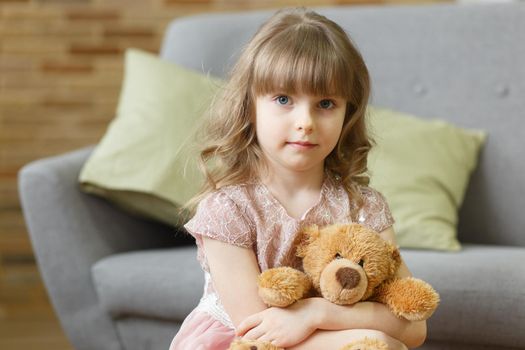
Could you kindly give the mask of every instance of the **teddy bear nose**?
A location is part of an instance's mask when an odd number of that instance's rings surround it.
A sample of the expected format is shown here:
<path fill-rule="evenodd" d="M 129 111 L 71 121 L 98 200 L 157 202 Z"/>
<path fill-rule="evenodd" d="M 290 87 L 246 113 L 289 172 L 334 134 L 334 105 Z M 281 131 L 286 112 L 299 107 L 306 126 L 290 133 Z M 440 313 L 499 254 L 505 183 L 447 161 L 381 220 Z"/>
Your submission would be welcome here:
<path fill-rule="evenodd" d="M 345 268 L 340 268 L 336 273 L 336 277 L 338 281 L 344 289 L 350 289 L 355 287 L 359 284 L 360 280 L 360 275 L 355 269 L 348 267 L 343 267 Z"/>

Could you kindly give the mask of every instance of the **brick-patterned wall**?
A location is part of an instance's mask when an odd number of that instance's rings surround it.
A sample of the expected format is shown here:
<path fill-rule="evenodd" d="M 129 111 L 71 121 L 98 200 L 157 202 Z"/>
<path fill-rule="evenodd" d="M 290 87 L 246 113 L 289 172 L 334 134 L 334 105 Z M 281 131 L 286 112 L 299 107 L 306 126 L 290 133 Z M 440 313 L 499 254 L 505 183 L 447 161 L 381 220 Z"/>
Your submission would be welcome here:
<path fill-rule="evenodd" d="M 177 17 L 203 12 L 266 8 L 275 8 L 279 6 L 382 3 L 425 3 L 438 1 L 396 0 L 342 0 L 338 1 L 240 0 L 141 0 L 11 1 L 0 0 L 0 270 L 10 264 L 33 263 L 32 251 L 21 212 L 17 189 L 17 173 L 24 164 L 36 159 L 69 151 L 98 142 L 113 117 L 118 98 L 123 70 L 123 51 L 130 46 L 158 53 L 164 30 L 169 21 Z"/>

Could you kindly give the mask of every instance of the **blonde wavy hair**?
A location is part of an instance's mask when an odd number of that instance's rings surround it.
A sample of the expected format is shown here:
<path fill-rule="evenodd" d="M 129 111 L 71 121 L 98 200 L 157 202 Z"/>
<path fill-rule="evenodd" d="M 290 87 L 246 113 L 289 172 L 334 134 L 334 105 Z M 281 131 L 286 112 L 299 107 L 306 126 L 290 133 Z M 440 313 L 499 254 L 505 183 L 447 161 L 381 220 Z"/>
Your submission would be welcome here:
<path fill-rule="evenodd" d="M 211 104 L 197 139 L 200 146 L 199 166 L 205 177 L 205 182 L 200 192 L 186 203 L 184 209 L 189 216 L 194 213 L 197 205 L 206 195 L 224 186 L 252 181 L 266 170 L 263 155 L 257 140 L 254 123 L 255 97 L 279 91 L 289 94 L 304 93 L 319 96 L 343 96 L 347 102 L 343 127 L 337 145 L 325 160 L 325 170 L 329 176 L 340 179 L 349 196 L 357 200 L 358 206 L 351 215 L 353 219 L 363 201 L 358 185 L 369 185 L 369 177 L 364 174 L 367 170 L 367 156 L 373 141 L 368 135 L 365 125 L 365 115 L 370 93 L 369 73 L 361 55 L 343 29 L 338 24 L 315 12 L 301 7 L 279 10 L 261 26 L 243 50 L 237 62 L 230 71 L 229 78 Z"/>

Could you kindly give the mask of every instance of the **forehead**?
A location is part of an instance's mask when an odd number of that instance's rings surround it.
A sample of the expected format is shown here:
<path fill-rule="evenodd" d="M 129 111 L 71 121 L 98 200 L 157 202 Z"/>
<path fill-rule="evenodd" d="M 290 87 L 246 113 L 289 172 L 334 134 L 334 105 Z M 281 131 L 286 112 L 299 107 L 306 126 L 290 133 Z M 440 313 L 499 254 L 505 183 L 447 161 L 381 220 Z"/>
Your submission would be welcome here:
<path fill-rule="evenodd" d="M 336 69 L 325 68 L 323 69 L 299 70 L 292 66 L 282 65 L 267 69 L 261 74 L 256 76 L 252 85 L 252 91 L 255 96 L 277 93 L 281 93 L 289 95 L 324 96 L 329 96 L 338 97 L 346 99 L 350 97 L 349 89 L 342 82 L 335 78 L 336 74 Z"/>
<path fill-rule="evenodd" d="M 343 52 L 324 32 L 314 29 L 307 30 L 286 31 L 269 39 L 267 43 L 261 47 L 253 62 L 252 81 L 252 93 L 256 96 L 279 92 L 289 94 L 305 94 L 313 96 L 339 96 L 349 100 L 353 76 L 351 66 L 342 53 Z"/>

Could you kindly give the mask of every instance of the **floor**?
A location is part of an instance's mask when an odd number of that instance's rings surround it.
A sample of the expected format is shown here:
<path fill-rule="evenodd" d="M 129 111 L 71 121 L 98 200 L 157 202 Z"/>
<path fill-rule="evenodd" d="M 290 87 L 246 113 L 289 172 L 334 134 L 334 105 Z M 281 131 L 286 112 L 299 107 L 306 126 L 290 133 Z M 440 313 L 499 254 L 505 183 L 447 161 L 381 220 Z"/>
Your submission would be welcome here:
<path fill-rule="evenodd" d="M 50 304 L 38 270 L 34 263 L 29 262 L 13 265 L 7 265 L 0 273 L 0 350 L 34 350 L 38 349 L 73 350 L 62 330 Z"/>

